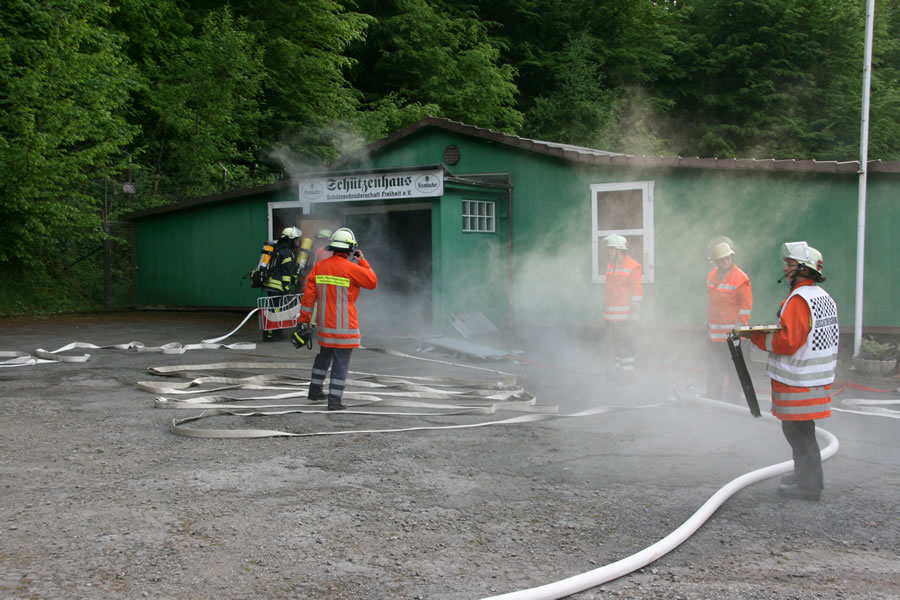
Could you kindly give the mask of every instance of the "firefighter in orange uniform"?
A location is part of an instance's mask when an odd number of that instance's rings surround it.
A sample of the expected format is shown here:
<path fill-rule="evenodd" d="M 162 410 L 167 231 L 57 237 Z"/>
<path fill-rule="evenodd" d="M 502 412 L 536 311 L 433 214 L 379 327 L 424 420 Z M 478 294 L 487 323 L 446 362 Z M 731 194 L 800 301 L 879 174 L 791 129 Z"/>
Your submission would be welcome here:
<path fill-rule="evenodd" d="M 318 300 L 316 331 L 320 349 L 313 362 L 308 398 L 313 401 L 328 399 L 328 410 L 342 410 L 346 408 L 342 401 L 352 349 L 359 347 L 361 338 L 355 304 L 361 288 L 376 289 L 378 278 L 361 251 L 356 249 L 357 243 L 353 232 L 345 227 L 334 231 L 327 249 L 333 252 L 332 256 L 316 263 L 308 275 L 297 322 L 301 324 L 310 323 L 314 306 Z M 328 394 L 323 393 L 324 381 L 330 367 L 331 371 Z"/>
<path fill-rule="evenodd" d="M 606 273 L 606 285 L 604 315 L 608 331 L 608 340 L 612 347 L 616 357 L 617 376 L 626 382 L 633 379 L 635 367 L 635 352 L 636 342 L 632 324 L 639 319 L 641 302 L 643 298 L 642 277 L 642 266 L 627 254 L 627 239 L 620 235 L 612 234 L 606 237 L 609 260 Z"/>
<path fill-rule="evenodd" d="M 734 246 L 727 241 L 720 241 L 710 246 L 710 260 L 717 265 L 707 275 L 708 303 L 707 320 L 708 328 L 706 397 L 722 400 L 727 396 L 737 399 L 740 389 L 732 377 L 730 386 L 726 390 L 726 377 L 732 370 L 730 354 L 725 344 L 729 332 L 738 327 L 743 327 L 749 324 L 752 308 L 752 292 L 750 280 L 746 273 L 734 264 Z"/>
<path fill-rule="evenodd" d="M 817 502 L 824 486 L 820 451 L 815 435 L 815 420 L 830 417 L 830 400 L 832 383 L 835 377 L 839 338 L 837 306 L 828 293 L 817 284 L 826 280 L 822 275 L 823 260 L 820 252 L 802 241 L 785 243 L 782 247 L 783 271 L 791 290 L 779 309 L 779 324 L 783 329 L 774 333 L 755 332 L 749 337 L 756 346 L 769 352 L 767 375 L 771 378 L 772 412 L 782 423 L 783 432 L 793 451 L 794 473 L 785 475 L 778 490 L 781 496 Z"/>

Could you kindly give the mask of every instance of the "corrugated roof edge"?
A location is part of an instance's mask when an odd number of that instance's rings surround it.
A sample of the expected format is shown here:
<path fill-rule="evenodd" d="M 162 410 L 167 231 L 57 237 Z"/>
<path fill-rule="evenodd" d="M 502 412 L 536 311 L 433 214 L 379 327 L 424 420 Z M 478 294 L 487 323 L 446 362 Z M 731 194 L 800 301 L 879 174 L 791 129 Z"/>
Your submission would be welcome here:
<path fill-rule="evenodd" d="M 439 117 L 427 117 L 334 162 L 329 166 L 335 167 L 343 165 L 362 155 L 371 153 L 429 127 L 435 127 L 487 140 L 576 162 L 630 166 L 734 170 L 760 170 L 823 173 L 858 173 L 859 161 L 822 161 L 814 159 L 736 159 L 728 159 L 689 157 L 638 156 L 520 137 Z M 900 161 L 869 160 L 869 172 L 900 173 Z"/>
<path fill-rule="evenodd" d="M 149 216 L 215 203 L 231 200 L 266 192 L 281 190 L 296 184 L 290 180 L 282 180 L 274 183 L 250 188 L 238 189 L 223 193 L 194 198 L 190 198 L 174 203 L 133 212 L 123 216 L 124 220 L 129 221 Z"/>
<path fill-rule="evenodd" d="M 858 174 L 859 161 L 821 161 L 813 159 L 725 159 L 692 157 L 636 156 L 571 145 L 520 137 L 443 118 L 428 117 L 328 164 L 329 171 L 344 166 L 356 158 L 378 150 L 428 127 L 435 127 L 575 162 L 599 165 L 607 164 L 629 167 L 684 168 L 726 170 L 762 170 L 803 173 Z M 272 184 L 184 200 L 177 203 L 139 211 L 126 215 L 122 218 L 129 221 L 144 217 L 285 188 L 295 184 L 290 180 L 283 180 Z M 900 161 L 869 160 L 868 165 L 870 172 L 887 173 L 900 173 Z"/>

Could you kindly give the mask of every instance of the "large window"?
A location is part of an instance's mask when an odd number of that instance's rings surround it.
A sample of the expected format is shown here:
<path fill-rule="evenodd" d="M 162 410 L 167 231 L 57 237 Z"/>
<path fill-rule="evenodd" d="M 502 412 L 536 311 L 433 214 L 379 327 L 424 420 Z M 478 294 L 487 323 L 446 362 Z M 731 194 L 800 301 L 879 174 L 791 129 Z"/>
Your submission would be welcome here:
<path fill-rule="evenodd" d="M 603 284 L 608 261 L 607 248 L 604 238 L 611 234 L 623 235 L 628 241 L 629 255 L 642 264 L 643 282 L 652 282 L 654 270 L 653 257 L 653 198 L 654 182 L 650 181 L 634 182 L 591 184 L 592 234 L 592 282 Z"/>
<path fill-rule="evenodd" d="M 468 200 L 462 200 L 462 230 L 465 232 L 495 232 L 495 202 Z"/>

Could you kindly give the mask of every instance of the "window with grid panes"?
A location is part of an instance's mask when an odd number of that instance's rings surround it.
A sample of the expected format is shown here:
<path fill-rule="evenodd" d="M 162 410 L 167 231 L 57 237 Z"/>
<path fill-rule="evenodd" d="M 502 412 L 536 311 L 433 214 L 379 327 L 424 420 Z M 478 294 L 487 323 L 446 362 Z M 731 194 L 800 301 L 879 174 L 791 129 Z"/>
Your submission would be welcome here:
<path fill-rule="evenodd" d="M 470 200 L 463 200 L 462 213 L 462 226 L 464 232 L 495 232 L 495 206 L 494 202 Z"/>

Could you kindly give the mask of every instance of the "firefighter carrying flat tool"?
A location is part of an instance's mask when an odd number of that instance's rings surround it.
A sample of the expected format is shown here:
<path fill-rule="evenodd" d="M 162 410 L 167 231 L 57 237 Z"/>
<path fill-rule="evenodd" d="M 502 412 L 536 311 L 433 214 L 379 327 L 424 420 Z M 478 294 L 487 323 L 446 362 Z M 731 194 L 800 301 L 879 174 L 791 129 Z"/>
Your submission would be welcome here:
<path fill-rule="evenodd" d="M 320 350 L 313 362 L 308 395 L 309 401 L 328 400 L 328 410 L 341 410 L 347 407 L 342 402 L 352 349 L 360 346 L 361 337 L 358 325 L 356 302 L 362 288 L 375 290 L 378 278 L 361 251 L 356 248 L 357 243 L 353 232 L 347 228 L 340 228 L 333 233 L 327 250 L 334 252 L 332 256 L 316 263 L 308 276 L 300 310 L 298 329 L 292 334 L 299 337 L 295 346 L 299 348 L 303 345 L 313 313 L 313 308 L 318 300 L 316 332 Z M 327 397 L 323 391 L 324 381 L 330 367 L 331 373 Z"/>
<path fill-rule="evenodd" d="M 815 420 L 831 416 L 830 403 L 831 389 L 835 376 L 839 339 L 838 313 L 836 304 L 829 294 L 817 284 L 823 282 L 823 258 L 819 251 L 802 241 L 782 244 L 783 275 L 791 290 L 778 312 L 780 330 L 768 333 L 748 333 L 753 344 L 768 352 L 767 375 L 771 378 L 772 412 L 781 422 L 784 435 L 792 449 L 794 472 L 783 477 L 778 493 L 789 498 L 818 501 L 824 485 L 820 450 L 815 435 Z"/>
<path fill-rule="evenodd" d="M 267 277 L 263 283 L 263 288 L 267 295 L 276 299 L 272 301 L 278 305 L 273 308 L 277 310 L 286 295 L 291 293 L 292 289 L 296 289 L 296 258 L 297 246 L 302 234 L 299 228 L 291 226 L 283 229 L 280 237 L 276 243 L 272 259 L 274 263 L 270 269 Z M 281 330 L 263 330 L 263 342 L 281 339 L 283 334 Z"/>
<path fill-rule="evenodd" d="M 604 313 L 608 334 L 608 341 L 615 355 L 616 377 L 625 382 L 631 381 L 634 375 L 636 342 L 633 324 L 639 319 L 641 303 L 643 299 L 642 276 L 642 266 L 627 254 L 628 247 L 626 238 L 615 233 L 606 237 L 608 257 Z"/>
<path fill-rule="evenodd" d="M 706 371 L 706 396 L 713 399 L 724 400 L 727 394 L 728 398 L 737 401 L 740 393 L 740 387 L 732 376 L 726 389 L 726 381 L 732 370 L 730 355 L 725 345 L 729 332 L 738 327 L 748 326 L 750 320 L 752 307 L 752 293 L 750 279 L 743 271 L 734 264 L 734 246 L 726 237 L 713 238 L 709 248 L 709 260 L 716 265 L 708 274 L 706 283 L 708 291 L 708 309 L 707 313 L 708 335 Z"/>

